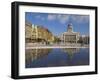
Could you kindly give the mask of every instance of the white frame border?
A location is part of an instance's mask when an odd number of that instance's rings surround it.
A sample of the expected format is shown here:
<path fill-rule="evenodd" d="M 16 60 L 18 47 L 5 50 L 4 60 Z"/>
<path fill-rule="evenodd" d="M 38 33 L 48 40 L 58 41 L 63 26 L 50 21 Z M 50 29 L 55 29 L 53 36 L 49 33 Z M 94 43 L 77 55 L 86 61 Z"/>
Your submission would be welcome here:
<path fill-rule="evenodd" d="M 95 46 L 95 10 L 83 9 L 66 8 L 60 8 L 48 7 L 32 6 L 21 6 L 23 5 L 19 6 L 19 74 L 20 76 L 27 75 L 35 75 L 48 74 L 67 73 L 85 72 L 90 71 L 95 71 L 95 48 L 94 50 Z M 91 53 L 90 58 L 90 65 L 88 66 L 79 66 L 67 67 L 69 66 L 63 67 L 58 67 L 42 68 L 35 68 L 25 69 L 25 12 L 34 12 L 49 13 L 59 13 L 59 12 L 63 14 L 77 14 L 82 15 L 80 14 L 84 15 L 82 14 L 86 15 L 90 15 L 90 55 Z"/>

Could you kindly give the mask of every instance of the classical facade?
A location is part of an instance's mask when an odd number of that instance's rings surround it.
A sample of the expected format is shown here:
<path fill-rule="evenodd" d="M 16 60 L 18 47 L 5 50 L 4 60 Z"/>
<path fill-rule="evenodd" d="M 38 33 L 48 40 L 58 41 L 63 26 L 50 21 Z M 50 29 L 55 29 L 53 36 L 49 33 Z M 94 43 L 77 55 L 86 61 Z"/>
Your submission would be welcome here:
<path fill-rule="evenodd" d="M 25 24 L 25 36 L 26 42 L 30 42 L 31 41 L 32 33 L 32 24 L 27 22 Z"/>
<path fill-rule="evenodd" d="M 68 32 L 64 32 L 61 36 L 61 41 L 64 43 L 77 43 L 79 39 L 79 34 L 80 36 L 79 32 L 75 32 L 74 33 L 72 24 L 68 24 L 67 31 Z"/>
<path fill-rule="evenodd" d="M 53 42 L 54 38 L 53 34 L 46 28 L 42 26 L 32 24 L 26 23 L 25 28 L 25 34 L 26 42 L 30 42 L 34 43 L 38 42 L 43 43 L 49 43 Z"/>

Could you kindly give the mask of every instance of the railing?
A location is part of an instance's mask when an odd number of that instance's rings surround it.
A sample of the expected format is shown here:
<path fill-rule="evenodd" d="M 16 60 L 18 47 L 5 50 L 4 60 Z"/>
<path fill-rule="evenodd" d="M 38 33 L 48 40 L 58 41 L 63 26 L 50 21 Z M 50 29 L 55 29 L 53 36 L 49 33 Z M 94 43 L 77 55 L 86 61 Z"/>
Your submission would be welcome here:
<path fill-rule="evenodd" d="M 89 44 L 85 44 L 75 43 L 71 44 L 69 43 L 63 44 L 65 43 L 53 44 L 48 44 L 36 43 L 26 43 L 26 45 L 24 46 L 29 47 L 89 47 Z"/>

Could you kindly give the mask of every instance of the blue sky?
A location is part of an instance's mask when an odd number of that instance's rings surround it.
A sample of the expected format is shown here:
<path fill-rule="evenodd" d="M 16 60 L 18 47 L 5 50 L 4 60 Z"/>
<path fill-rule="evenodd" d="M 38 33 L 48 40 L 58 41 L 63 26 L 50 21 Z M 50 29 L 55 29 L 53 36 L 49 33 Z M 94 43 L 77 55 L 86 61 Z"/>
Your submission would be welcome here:
<path fill-rule="evenodd" d="M 62 33 L 67 31 L 67 27 L 68 23 L 72 23 L 73 27 L 73 31 L 78 32 L 80 32 L 81 35 L 89 35 L 89 15 L 81 15 L 73 14 L 75 15 L 69 14 L 60 14 L 56 13 L 58 14 L 48 13 L 39 13 L 29 12 L 25 12 L 25 20 L 33 24 L 40 25 L 46 28 L 48 28 L 48 30 L 52 32 L 55 36 L 61 35 Z"/>

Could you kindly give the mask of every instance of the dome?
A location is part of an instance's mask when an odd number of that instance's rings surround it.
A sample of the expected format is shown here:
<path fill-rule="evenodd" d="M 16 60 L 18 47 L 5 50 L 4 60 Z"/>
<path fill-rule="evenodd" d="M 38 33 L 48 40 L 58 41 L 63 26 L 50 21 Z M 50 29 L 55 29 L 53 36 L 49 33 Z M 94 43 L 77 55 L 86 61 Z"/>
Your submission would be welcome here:
<path fill-rule="evenodd" d="M 73 27 L 71 23 L 69 23 L 68 26 L 67 30 L 69 31 L 67 32 L 72 32 L 73 31 Z"/>
<path fill-rule="evenodd" d="M 68 26 L 72 26 L 72 23 L 69 23 Z"/>
<path fill-rule="evenodd" d="M 72 23 L 69 23 L 68 26 L 68 30 L 70 27 L 70 29 L 74 28 L 72 26 Z"/>

